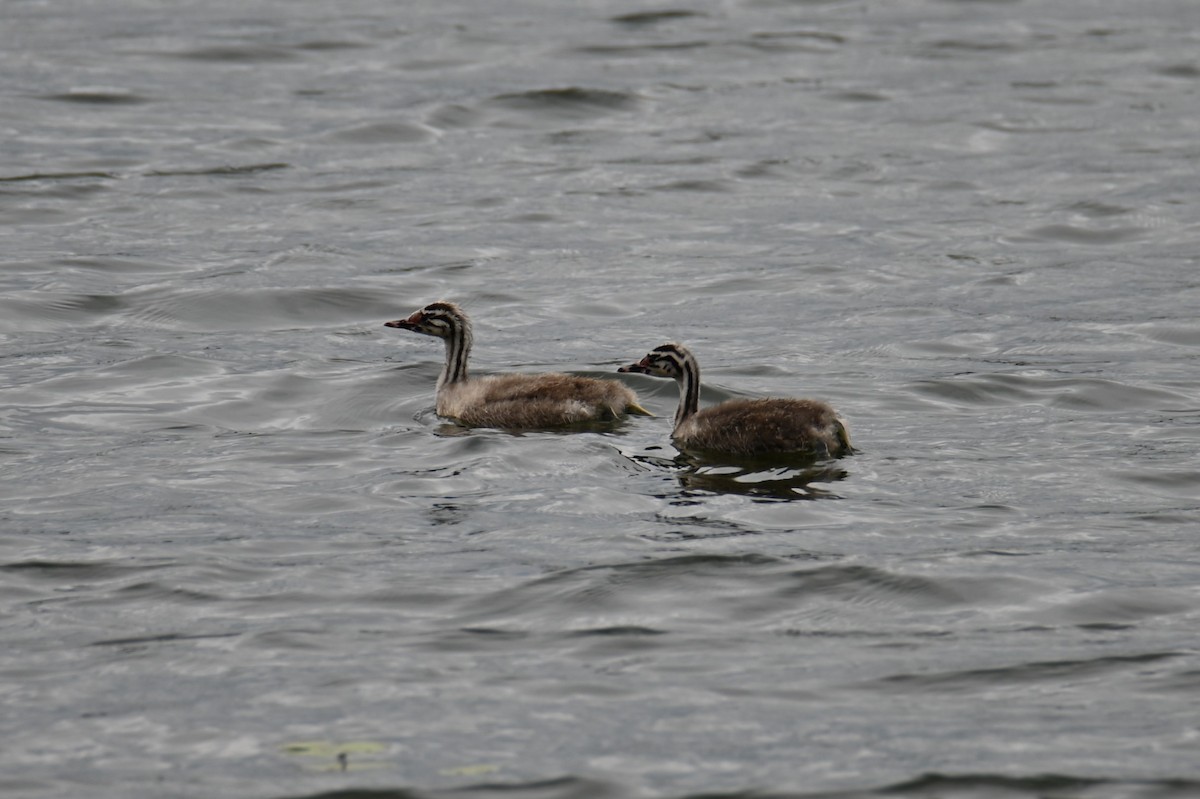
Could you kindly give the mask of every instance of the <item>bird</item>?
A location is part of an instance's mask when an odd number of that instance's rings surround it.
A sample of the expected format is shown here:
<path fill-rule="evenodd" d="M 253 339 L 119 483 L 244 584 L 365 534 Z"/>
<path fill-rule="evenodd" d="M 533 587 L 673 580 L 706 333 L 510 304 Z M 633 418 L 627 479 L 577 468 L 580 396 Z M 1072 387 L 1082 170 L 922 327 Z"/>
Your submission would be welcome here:
<path fill-rule="evenodd" d="M 471 319 L 460 305 L 440 299 L 416 311 L 406 318 L 384 323 L 386 327 L 401 329 L 444 339 L 446 359 L 436 385 L 436 414 L 467 426 L 525 430 L 543 429 L 614 420 L 624 414 L 653 415 L 640 405 L 634 391 L 617 380 L 599 379 L 558 373 L 506 374 L 472 377 L 468 373 L 468 360 L 473 342 Z"/>
<path fill-rule="evenodd" d="M 667 343 L 653 349 L 641 361 L 619 368 L 619 372 L 631 372 L 675 379 L 679 386 L 680 399 L 674 421 L 672 439 L 683 452 L 703 456 L 731 456 L 745 458 L 774 458 L 782 456 L 840 457 L 854 452 L 846 424 L 829 404 L 812 399 L 784 398 L 733 399 L 699 410 L 700 372 L 697 360 L 686 347 L 678 343 Z"/>

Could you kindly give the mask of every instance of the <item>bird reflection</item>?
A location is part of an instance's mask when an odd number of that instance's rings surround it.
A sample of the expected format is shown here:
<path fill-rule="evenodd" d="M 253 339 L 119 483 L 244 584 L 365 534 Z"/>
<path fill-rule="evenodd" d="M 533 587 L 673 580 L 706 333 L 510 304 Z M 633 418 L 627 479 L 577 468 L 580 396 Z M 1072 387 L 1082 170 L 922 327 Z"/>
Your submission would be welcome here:
<path fill-rule="evenodd" d="M 686 491 L 701 491 L 725 494 L 737 494 L 768 500 L 794 500 L 835 499 L 839 497 L 836 493 L 817 484 L 842 480 L 848 475 L 845 470 L 833 464 L 824 464 L 803 468 L 793 468 L 785 467 L 761 470 L 750 467 L 714 467 L 699 465 L 686 468 L 678 475 L 679 482 Z"/>
<path fill-rule="evenodd" d="M 765 501 L 785 501 L 841 498 L 834 491 L 822 485 L 839 481 L 847 477 L 849 473 L 834 460 L 811 457 L 783 459 L 779 458 L 706 461 L 681 453 L 672 458 L 648 454 L 636 455 L 633 459 L 658 469 L 675 471 L 685 499 L 700 493 L 737 494 Z"/>

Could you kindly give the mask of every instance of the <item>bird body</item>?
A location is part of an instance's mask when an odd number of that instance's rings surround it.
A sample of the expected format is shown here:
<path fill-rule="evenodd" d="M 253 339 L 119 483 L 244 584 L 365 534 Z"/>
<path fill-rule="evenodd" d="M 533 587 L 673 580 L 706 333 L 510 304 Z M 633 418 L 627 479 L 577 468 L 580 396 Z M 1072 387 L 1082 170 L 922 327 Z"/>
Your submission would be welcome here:
<path fill-rule="evenodd" d="M 428 305 L 405 319 L 384 323 L 389 327 L 403 329 L 444 339 L 446 347 L 446 360 L 437 382 L 436 410 L 439 416 L 455 420 L 467 426 L 518 429 L 552 428 L 591 422 L 609 421 L 627 413 L 650 414 L 639 405 L 634 391 L 620 382 L 556 373 L 495 375 L 476 378 L 469 377 L 467 366 L 473 339 L 471 322 L 466 313 L 454 303 L 439 301 Z"/>
<path fill-rule="evenodd" d="M 849 449 L 849 441 L 844 424 L 829 405 L 815 400 L 784 398 L 730 400 L 698 411 L 674 429 L 673 437 L 687 450 L 749 456 L 785 454 L 795 452 L 838 455 Z"/>
<path fill-rule="evenodd" d="M 438 391 L 436 410 L 439 416 L 456 420 L 468 426 L 535 429 L 614 419 L 636 407 L 636 394 L 622 383 L 557 373 L 509 374 L 487 376 L 443 385 Z"/>
<path fill-rule="evenodd" d="M 691 352 L 682 345 L 673 343 L 659 346 L 640 361 L 618 370 L 673 378 L 679 383 L 680 397 L 672 438 L 681 450 L 698 454 L 756 458 L 801 455 L 839 457 L 853 452 L 847 427 L 830 405 L 816 400 L 787 398 L 734 399 L 703 409 L 699 408 L 700 373 L 698 364 Z"/>

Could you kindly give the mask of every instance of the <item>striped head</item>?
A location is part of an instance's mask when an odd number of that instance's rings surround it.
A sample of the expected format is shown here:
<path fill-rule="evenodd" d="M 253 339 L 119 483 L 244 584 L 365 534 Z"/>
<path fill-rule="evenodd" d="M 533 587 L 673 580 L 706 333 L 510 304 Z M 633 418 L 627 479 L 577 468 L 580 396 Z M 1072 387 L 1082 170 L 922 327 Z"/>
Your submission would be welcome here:
<path fill-rule="evenodd" d="M 444 339 L 451 339 L 461 336 L 469 339 L 471 334 L 470 320 L 462 309 L 454 303 L 445 301 L 437 301 L 426 306 L 406 318 L 384 323 L 388 327 L 408 330 L 422 334 Z"/>
<path fill-rule="evenodd" d="M 668 343 L 655 348 L 650 352 L 639 362 L 620 368 L 619 372 L 627 373 L 632 372 L 681 380 L 688 370 L 689 364 L 694 371 L 695 363 L 693 356 L 683 345 L 675 343 Z"/>

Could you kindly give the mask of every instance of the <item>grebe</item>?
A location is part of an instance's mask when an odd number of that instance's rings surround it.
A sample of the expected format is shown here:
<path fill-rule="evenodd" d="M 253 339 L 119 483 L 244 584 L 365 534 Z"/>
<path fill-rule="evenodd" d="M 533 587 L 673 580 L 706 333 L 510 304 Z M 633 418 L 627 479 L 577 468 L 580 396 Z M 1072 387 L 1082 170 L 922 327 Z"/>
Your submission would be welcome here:
<path fill-rule="evenodd" d="M 853 452 L 847 427 L 829 404 L 815 400 L 788 398 L 734 399 L 699 410 L 700 372 L 697 361 L 687 348 L 677 343 L 668 343 L 654 349 L 639 362 L 620 368 L 619 372 L 633 372 L 675 379 L 679 385 L 680 402 L 676 413 L 672 437 L 681 450 L 702 454 L 721 454 L 746 457 L 778 456 L 791 454 L 839 457 Z"/>
<path fill-rule="evenodd" d="M 652 415 L 639 405 L 633 390 L 616 380 L 597 379 L 557 373 L 496 375 L 473 378 L 468 376 L 468 359 L 473 341 L 471 320 L 457 304 L 439 300 L 428 305 L 404 319 L 387 322 L 384 326 L 407 330 L 443 339 L 446 346 L 446 360 L 437 382 L 436 397 L 436 414 L 470 426 L 521 429 L 552 428 L 587 422 L 612 420 L 625 413 Z"/>

